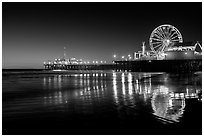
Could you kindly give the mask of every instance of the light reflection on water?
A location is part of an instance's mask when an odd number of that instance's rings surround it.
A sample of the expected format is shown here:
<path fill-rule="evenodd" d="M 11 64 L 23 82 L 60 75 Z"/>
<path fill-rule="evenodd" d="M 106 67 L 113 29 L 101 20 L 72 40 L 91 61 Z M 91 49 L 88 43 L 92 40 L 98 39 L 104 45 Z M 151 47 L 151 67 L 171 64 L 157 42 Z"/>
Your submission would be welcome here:
<path fill-rule="evenodd" d="M 12 86 L 8 79 L 8 81 L 3 80 L 3 98 L 7 95 L 12 95 L 6 92 L 11 92 L 15 94 L 19 92 L 22 94 L 16 95 L 12 101 L 3 101 L 3 117 L 12 116 L 16 118 L 16 113 L 21 118 L 21 114 L 47 112 L 64 112 L 71 115 L 78 114 L 86 114 L 84 116 L 106 112 L 113 114 L 116 117 L 123 119 L 130 113 L 139 117 L 145 120 L 145 116 L 141 116 L 140 112 L 147 108 L 149 114 L 161 123 L 168 124 L 180 122 L 182 117 L 184 116 L 187 105 L 187 100 L 194 99 L 201 101 L 201 96 L 199 96 L 202 91 L 201 85 L 197 84 L 194 80 L 202 81 L 198 77 L 194 76 L 186 77 L 178 77 L 174 75 L 163 73 L 155 74 L 157 73 L 145 73 L 123 72 L 91 72 L 83 71 L 85 72 L 80 72 L 68 74 L 61 74 L 35 75 L 27 77 L 23 76 L 16 80 L 13 76 L 11 79 L 18 82 Z M 33 93 L 38 92 L 38 95 Z M 21 95 L 25 95 L 22 98 Z"/>
<path fill-rule="evenodd" d="M 48 92 L 48 94 L 45 94 L 44 99 L 44 104 L 49 105 L 54 105 L 66 103 L 71 103 L 71 101 L 76 100 L 81 101 L 85 103 L 87 102 L 92 104 L 93 99 L 94 100 L 98 100 L 102 98 L 103 98 L 105 89 L 106 89 L 106 83 L 103 78 L 107 76 L 102 73 L 98 73 L 88 74 L 84 73 L 84 74 L 64 75 L 59 75 L 55 76 L 53 80 L 50 80 L 53 78 L 47 76 L 43 78 L 43 89 L 47 90 L 51 89 L 50 86 L 51 84 L 55 90 L 55 92 Z M 61 88 L 63 87 L 63 93 L 61 89 Z"/>
<path fill-rule="evenodd" d="M 163 123 L 170 123 L 179 122 L 185 111 L 186 104 L 185 100 L 190 98 L 194 98 L 201 99 L 197 96 L 201 91 L 201 87 L 195 85 L 187 86 L 177 87 L 178 85 L 171 84 L 170 80 L 169 75 L 166 74 L 160 75 L 148 73 L 116 72 L 110 73 L 100 73 L 85 73 L 77 74 L 63 75 L 47 76 L 43 78 L 43 89 L 47 89 L 48 91 L 54 88 L 56 92 L 48 92 L 44 97 L 44 106 L 55 106 L 63 103 L 61 110 L 64 111 L 68 108 L 70 104 L 75 103 L 83 108 L 83 112 L 88 113 L 93 113 L 93 111 L 89 109 L 92 108 L 94 104 L 98 102 L 102 104 L 111 100 L 113 100 L 114 103 L 118 108 L 126 106 L 129 107 L 137 108 L 137 100 L 143 101 L 152 108 L 152 114 L 159 120 Z M 155 83 L 163 81 L 161 83 Z M 71 89 L 70 86 L 74 86 Z"/>

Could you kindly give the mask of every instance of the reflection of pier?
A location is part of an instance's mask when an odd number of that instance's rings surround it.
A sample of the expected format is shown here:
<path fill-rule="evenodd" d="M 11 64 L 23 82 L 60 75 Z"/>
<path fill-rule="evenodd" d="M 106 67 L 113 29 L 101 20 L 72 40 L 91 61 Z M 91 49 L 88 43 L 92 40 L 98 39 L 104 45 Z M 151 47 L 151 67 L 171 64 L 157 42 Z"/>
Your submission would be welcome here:
<path fill-rule="evenodd" d="M 112 100 L 111 102 L 115 104 L 119 109 L 118 113 L 123 113 L 123 111 L 120 112 L 121 106 L 128 106 L 128 108 L 136 108 L 141 105 L 147 107 L 151 106 L 153 113 L 156 117 L 164 122 L 178 122 L 180 117 L 183 115 L 185 106 L 185 100 L 191 98 L 200 99 L 199 95 L 202 90 L 194 86 L 180 87 L 178 93 L 176 87 L 171 85 L 168 79 L 168 75 L 157 73 L 141 73 L 119 72 L 108 73 L 92 72 L 86 73 L 85 71 L 82 73 L 72 74 L 52 75 L 44 77 L 43 82 L 43 87 L 45 91 L 49 91 L 44 95 L 44 105 L 49 106 L 53 106 L 53 105 L 65 108 L 64 110 L 74 107 L 76 109 L 80 109 L 79 113 L 80 112 L 85 113 L 91 113 L 95 110 L 92 110 L 92 105 L 98 105 L 102 104 L 108 99 Z M 166 79 L 162 84 L 155 83 L 154 76 L 157 77 L 157 76 Z M 109 79 L 113 83 L 108 83 Z"/>
<path fill-rule="evenodd" d="M 69 104 L 74 102 L 77 104 L 78 101 L 82 101 L 88 103 L 92 103 L 93 100 L 97 100 L 100 98 L 104 98 L 102 97 L 106 94 L 105 90 L 107 85 L 105 80 L 104 82 L 104 80 L 107 75 L 106 73 L 101 73 L 95 72 L 91 73 L 71 74 L 57 75 L 45 77 L 44 78 L 43 83 L 43 88 L 47 90 L 56 89 L 53 91 L 51 91 L 44 95 L 44 104 L 46 105 Z"/>
<path fill-rule="evenodd" d="M 183 116 L 182 115 L 184 111 L 185 105 L 185 99 L 196 98 L 199 100 L 201 98 L 197 95 L 201 92 L 201 89 L 196 89 L 191 87 L 187 87 L 180 92 L 173 92 L 175 91 L 174 87 L 162 85 L 156 85 L 152 82 L 151 73 L 150 74 L 142 73 L 136 76 L 133 76 L 132 73 L 123 73 L 119 76 L 115 73 L 113 73 L 113 86 L 115 102 L 119 105 L 122 105 L 120 104 L 136 107 L 139 103 L 144 102 L 148 103 L 149 101 L 147 100 L 151 100 L 151 105 L 154 112 L 154 115 L 165 123 L 179 122 L 179 118 Z M 147 77 L 141 81 L 141 77 Z M 118 99 L 122 97 L 124 101 L 122 101 Z M 119 89 L 122 89 L 121 93 L 119 93 Z M 120 87 L 121 83 L 122 81 L 122 87 Z"/>

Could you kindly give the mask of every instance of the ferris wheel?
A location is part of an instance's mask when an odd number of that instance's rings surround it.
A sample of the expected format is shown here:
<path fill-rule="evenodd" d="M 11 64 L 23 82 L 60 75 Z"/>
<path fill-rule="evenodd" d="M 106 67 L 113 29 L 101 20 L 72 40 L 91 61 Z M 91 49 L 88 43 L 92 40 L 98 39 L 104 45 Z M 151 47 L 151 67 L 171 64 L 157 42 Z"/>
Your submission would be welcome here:
<path fill-rule="evenodd" d="M 171 25 L 165 24 L 166 25 L 161 25 L 154 29 L 150 36 L 149 42 L 151 50 L 156 54 L 162 53 L 169 48 L 174 47 L 172 46 L 176 43 L 180 43 L 184 41 L 183 40 L 181 34 L 178 29 Z"/>

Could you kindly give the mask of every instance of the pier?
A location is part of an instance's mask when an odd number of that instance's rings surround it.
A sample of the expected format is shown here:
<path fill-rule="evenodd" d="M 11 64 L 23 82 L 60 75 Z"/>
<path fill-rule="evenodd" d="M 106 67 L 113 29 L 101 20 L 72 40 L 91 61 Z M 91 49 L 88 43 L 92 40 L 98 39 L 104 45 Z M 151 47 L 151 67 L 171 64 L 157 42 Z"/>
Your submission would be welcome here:
<path fill-rule="evenodd" d="M 154 29 L 150 36 L 149 41 L 149 46 L 151 50 L 147 50 L 145 43 L 146 42 L 142 42 L 142 46 L 141 51 L 133 52 L 132 57 L 131 54 L 125 56 L 119 57 L 115 54 L 113 55 L 113 59 L 111 63 L 106 63 L 106 61 L 84 61 L 81 59 L 72 58 L 66 59 L 66 54 L 64 46 L 64 57 L 60 59 L 56 59 L 53 61 L 44 62 L 44 69 L 47 70 L 108 70 L 123 71 L 146 72 L 185 72 L 202 71 L 202 47 L 199 42 L 184 42 L 181 34 L 178 29 L 173 26 L 168 24 L 163 24 L 165 25 L 161 25 Z"/>
<path fill-rule="evenodd" d="M 115 61 L 115 67 L 116 71 L 125 71 L 142 72 L 187 72 L 202 71 L 202 59 L 195 59 L 193 60 L 150 60 L 132 61 Z"/>
<path fill-rule="evenodd" d="M 96 65 L 92 64 L 77 64 L 61 65 L 45 64 L 45 66 L 44 66 L 46 70 L 107 70 L 124 71 L 143 72 L 187 72 L 202 71 L 202 59 L 196 59 L 192 60 L 151 60 L 131 61 L 115 61 L 114 64 L 100 64 Z"/>
<path fill-rule="evenodd" d="M 114 64 L 66 64 L 68 65 L 64 64 L 66 65 L 56 64 L 57 65 L 53 64 L 45 64 L 44 67 L 46 70 L 109 70 L 116 69 L 115 67 L 117 66 Z"/>

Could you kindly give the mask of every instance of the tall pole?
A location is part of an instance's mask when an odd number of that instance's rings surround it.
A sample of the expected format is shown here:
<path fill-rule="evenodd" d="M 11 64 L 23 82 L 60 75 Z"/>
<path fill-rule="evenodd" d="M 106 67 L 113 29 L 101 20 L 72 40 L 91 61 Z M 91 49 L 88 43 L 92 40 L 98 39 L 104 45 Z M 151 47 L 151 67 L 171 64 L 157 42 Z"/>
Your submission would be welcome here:
<path fill-rule="evenodd" d="M 146 48 L 145 50 L 146 47 L 145 46 L 145 42 L 142 42 L 142 53 L 144 56 L 145 53 Z"/>
<path fill-rule="evenodd" d="M 65 46 L 64 49 L 64 59 L 66 59 L 66 50 L 65 52 L 66 48 Z"/>

